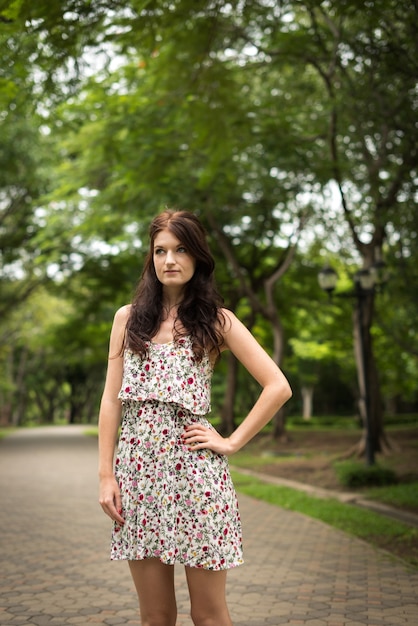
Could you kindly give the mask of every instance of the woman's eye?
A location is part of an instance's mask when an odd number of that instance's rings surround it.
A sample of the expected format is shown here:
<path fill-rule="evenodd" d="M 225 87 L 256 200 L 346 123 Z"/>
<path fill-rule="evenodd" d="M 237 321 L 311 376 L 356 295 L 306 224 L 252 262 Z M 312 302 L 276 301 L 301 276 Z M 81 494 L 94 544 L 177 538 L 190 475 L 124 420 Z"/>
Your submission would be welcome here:
<path fill-rule="evenodd" d="M 181 253 L 186 253 L 187 251 L 185 247 L 181 246 L 176 250 Z"/>
<path fill-rule="evenodd" d="M 154 255 L 159 255 L 165 252 L 164 251 L 164 250 L 160 248 L 156 248 L 158 249 L 155 249 L 154 253 L 156 254 Z"/>

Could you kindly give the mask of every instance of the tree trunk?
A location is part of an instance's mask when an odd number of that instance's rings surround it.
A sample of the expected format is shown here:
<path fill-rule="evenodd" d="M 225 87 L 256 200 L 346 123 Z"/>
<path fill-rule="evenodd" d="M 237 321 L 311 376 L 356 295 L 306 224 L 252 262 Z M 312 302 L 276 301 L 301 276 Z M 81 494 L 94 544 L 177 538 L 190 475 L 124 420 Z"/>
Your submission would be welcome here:
<path fill-rule="evenodd" d="M 314 386 L 302 385 L 301 391 L 303 403 L 303 420 L 310 420 L 312 416 Z"/>
<path fill-rule="evenodd" d="M 9 381 L 13 382 L 13 362 L 14 354 L 13 350 L 10 350 L 5 363 L 6 370 L 3 383 L 4 384 L 4 388 L 0 395 L 0 426 L 10 426 L 12 421 L 13 397 L 13 392 L 12 385 L 8 385 Z"/>
<path fill-rule="evenodd" d="M 220 433 L 224 436 L 230 435 L 235 430 L 235 426 L 234 403 L 237 387 L 238 362 L 235 356 L 230 352 L 227 353 L 227 369 L 226 386 L 223 404 L 221 410 L 221 418 Z"/>
<path fill-rule="evenodd" d="M 283 327 L 275 306 L 273 295 L 274 283 L 266 281 L 265 290 L 268 303 L 268 307 L 264 312 L 266 318 L 271 322 L 273 334 L 273 353 L 272 357 L 275 362 L 280 368 L 283 360 L 284 344 L 284 332 Z M 286 414 L 283 406 L 273 417 L 273 439 L 288 443 L 289 439 L 286 429 Z"/>
<path fill-rule="evenodd" d="M 375 462 L 375 453 L 382 452 L 387 446 L 383 428 L 383 407 L 376 363 L 373 350 L 372 338 L 370 330 L 373 316 L 374 301 L 375 293 L 359 292 L 357 296 L 357 305 L 354 311 L 353 319 L 354 347 L 357 366 L 359 392 L 359 411 L 365 430 L 364 434 L 358 445 L 359 453 L 365 452 L 367 463 L 371 465 Z"/>
<path fill-rule="evenodd" d="M 25 387 L 25 382 L 26 366 L 28 354 L 28 349 L 24 348 L 21 353 L 19 362 L 15 381 L 16 397 L 16 402 L 13 410 L 12 419 L 12 426 L 19 426 L 23 420 L 26 403 L 27 395 Z"/>
<path fill-rule="evenodd" d="M 286 417 L 285 411 L 283 406 L 275 415 L 273 419 L 273 430 L 272 435 L 273 439 L 277 441 L 281 441 L 282 443 L 286 443 L 290 441 L 290 438 L 286 430 L 285 425 L 285 415 Z"/>

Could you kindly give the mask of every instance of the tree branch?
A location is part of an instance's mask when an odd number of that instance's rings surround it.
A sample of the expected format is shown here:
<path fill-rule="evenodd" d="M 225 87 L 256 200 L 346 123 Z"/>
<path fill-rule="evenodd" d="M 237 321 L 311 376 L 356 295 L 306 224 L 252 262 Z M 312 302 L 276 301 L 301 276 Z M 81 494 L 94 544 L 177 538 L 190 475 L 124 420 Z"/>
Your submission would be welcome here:
<path fill-rule="evenodd" d="M 239 282 L 242 291 L 249 299 L 253 308 L 259 312 L 263 312 L 263 307 L 254 292 L 250 287 L 233 251 L 231 246 L 230 241 L 214 218 L 209 208 L 206 214 L 209 223 L 218 236 L 218 242 L 225 257 L 231 266 Z"/>

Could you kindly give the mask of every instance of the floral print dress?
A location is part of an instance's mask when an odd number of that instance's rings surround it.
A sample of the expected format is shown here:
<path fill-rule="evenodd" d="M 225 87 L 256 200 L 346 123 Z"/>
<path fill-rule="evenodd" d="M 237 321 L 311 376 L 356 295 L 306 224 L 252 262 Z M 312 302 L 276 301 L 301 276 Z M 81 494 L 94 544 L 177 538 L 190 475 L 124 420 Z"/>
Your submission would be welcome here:
<path fill-rule="evenodd" d="M 114 524 L 112 535 L 111 559 L 139 560 L 154 557 L 166 564 L 181 563 L 188 566 L 213 570 L 222 570 L 243 564 L 241 527 L 236 494 L 231 480 L 227 458 L 208 449 L 192 451 L 183 443 L 181 438 L 185 426 L 197 421 L 212 429 L 205 416 L 210 410 L 210 394 L 212 367 L 207 355 L 200 363 L 195 361 L 190 338 L 185 338 L 165 344 L 148 343 L 148 356 L 144 359 L 129 350 L 125 350 L 122 388 L 119 394 L 123 407 L 123 417 L 115 468 L 115 473 L 120 487 L 125 525 Z"/>

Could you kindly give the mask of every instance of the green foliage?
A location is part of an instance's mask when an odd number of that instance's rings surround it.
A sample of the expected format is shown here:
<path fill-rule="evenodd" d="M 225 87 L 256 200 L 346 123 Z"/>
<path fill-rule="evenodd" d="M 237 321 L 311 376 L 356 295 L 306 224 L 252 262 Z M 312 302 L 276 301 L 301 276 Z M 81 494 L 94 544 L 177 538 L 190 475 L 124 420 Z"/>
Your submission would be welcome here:
<path fill-rule="evenodd" d="M 2 333 L 9 332 L 8 341 L 4 340 L 0 350 L 0 381 L 0 423 L 19 425 L 30 423 L 52 423 L 62 420 L 74 422 L 93 421 L 97 417 L 98 404 L 104 380 L 108 339 L 113 311 L 103 311 L 97 306 L 93 317 L 87 314 L 88 298 L 79 303 L 77 308 L 71 299 L 53 295 L 44 289 L 39 289 L 26 300 L 25 307 L 16 309 L 9 317 L 7 326 L 0 326 Z"/>
<path fill-rule="evenodd" d="M 15 0 L 0 4 L 2 57 L 0 109 L 2 144 L 0 151 L 0 313 L 9 315 L 13 330 L 20 313 L 14 310 L 43 282 L 62 305 L 67 317 L 54 330 L 38 324 L 39 347 L 28 346 L 46 365 L 45 374 L 54 372 L 64 398 L 97 386 L 113 311 L 129 299 L 141 269 L 149 217 L 166 205 L 197 210 L 206 225 L 217 261 L 217 280 L 228 305 L 235 309 L 272 354 L 275 341 L 271 319 L 281 326 L 285 369 L 298 391 L 303 384 L 315 384 L 316 411 L 354 412 L 355 372 L 350 329 L 350 303 L 340 300 L 327 306 L 316 284 L 316 272 L 329 256 L 347 285 L 352 284 L 343 266 L 354 270 L 380 246 L 394 273 L 386 292 L 379 296 L 373 331 L 383 390 L 388 400 L 416 404 L 417 338 L 413 322 L 416 310 L 417 253 L 415 84 L 417 69 L 416 8 L 411 3 L 389 0 L 360 7 L 357 1 L 318 3 L 204 3 L 185 0 L 147 2 L 103 0 L 97 3 Z M 259 389 L 240 371 L 237 410 L 243 414 Z M 267 303 L 265 284 L 297 244 L 300 250 L 275 284 L 272 301 Z M 26 330 L 12 346 L 17 364 L 27 348 Z M 224 367 L 215 383 L 216 403 L 221 405 L 225 375 Z M 27 377 L 33 387 L 47 388 L 46 380 Z M 219 235 L 225 235 L 231 254 L 228 258 Z M 66 367 L 58 367 L 56 353 L 61 354 Z"/>
<path fill-rule="evenodd" d="M 359 488 L 377 485 L 390 485 L 397 482 L 397 478 L 396 474 L 392 469 L 381 466 L 377 464 L 370 466 L 358 462 L 348 461 L 335 463 L 335 468 L 338 479 L 343 486 L 351 488 Z"/>

